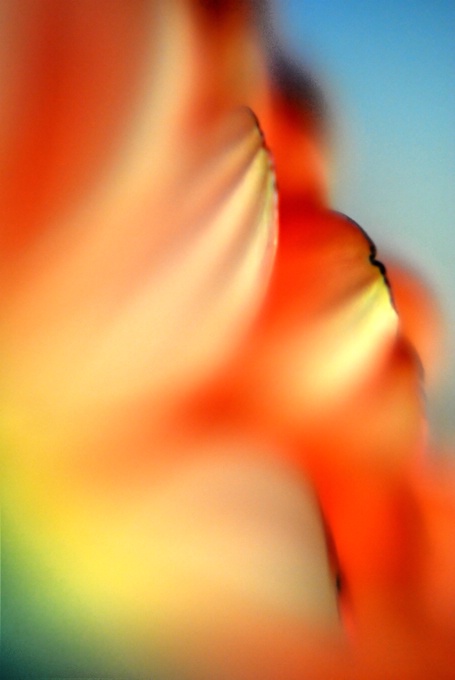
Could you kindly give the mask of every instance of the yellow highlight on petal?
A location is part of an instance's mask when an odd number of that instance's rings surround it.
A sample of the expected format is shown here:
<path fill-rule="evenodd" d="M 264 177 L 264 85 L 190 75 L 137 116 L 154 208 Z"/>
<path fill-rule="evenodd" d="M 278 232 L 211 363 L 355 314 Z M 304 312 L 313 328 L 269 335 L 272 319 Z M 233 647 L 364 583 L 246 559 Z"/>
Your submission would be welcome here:
<path fill-rule="evenodd" d="M 303 323 L 284 343 L 280 357 L 281 367 L 275 374 L 277 378 L 276 389 L 282 394 L 290 413 L 306 419 L 319 410 L 331 407 L 347 396 L 372 374 L 389 351 L 397 337 L 398 317 L 392 305 L 389 291 L 379 271 L 373 281 L 365 288 L 322 316 Z"/>

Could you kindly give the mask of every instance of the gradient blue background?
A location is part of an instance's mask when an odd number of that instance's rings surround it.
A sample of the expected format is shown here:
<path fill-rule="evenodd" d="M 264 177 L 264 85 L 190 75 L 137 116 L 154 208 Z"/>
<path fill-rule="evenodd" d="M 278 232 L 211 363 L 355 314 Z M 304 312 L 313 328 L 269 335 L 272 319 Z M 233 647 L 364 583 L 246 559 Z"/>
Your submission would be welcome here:
<path fill-rule="evenodd" d="M 275 0 L 274 11 L 282 38 L 291 53 L 307 62 L 326 88 L 334 114 L 335 155 L 332 205 L 359 222 L 375 240 L 381 253 L 392 252 L 416 267 L 437 293 L 442 305 L 448 328 L 446 347 L 446 371 L 437 393 L 430 396 L 431 413 L 435 430 L 444 437 L 455 433 L 455 53 L 455 0 L 377 0 L 373 2 L 357 0 Z"/>

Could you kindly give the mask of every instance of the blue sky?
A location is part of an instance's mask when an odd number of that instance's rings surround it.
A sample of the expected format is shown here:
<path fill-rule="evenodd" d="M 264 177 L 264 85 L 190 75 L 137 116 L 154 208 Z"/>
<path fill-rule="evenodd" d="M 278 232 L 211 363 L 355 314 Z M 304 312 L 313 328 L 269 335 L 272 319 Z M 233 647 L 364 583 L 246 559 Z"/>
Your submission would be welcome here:
<path fill-rule="evenodd" d="M 334 207 L 348 214 L 362 225 L 376 241 L 380 252 L 394 252 L 418 268 L 438 293 L 449 326 L 447 375 L 439 393 L 439 408 L 443 421 L 453 420 L 455 413 L 455 353 L 450 351 L 455 345 L 455 0 L 374 0 L 276 0 L 275 8 L 283 37 L 291 53 L 309 62 L 325 86 L 334 111 L 335 157 L 332 200 Z"/>

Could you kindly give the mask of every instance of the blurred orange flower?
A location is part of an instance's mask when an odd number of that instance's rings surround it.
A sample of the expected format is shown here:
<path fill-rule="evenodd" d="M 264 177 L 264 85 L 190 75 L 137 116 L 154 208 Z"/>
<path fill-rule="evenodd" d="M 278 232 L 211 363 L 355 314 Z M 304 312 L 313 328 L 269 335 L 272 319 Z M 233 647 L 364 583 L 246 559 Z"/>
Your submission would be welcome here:
<path fill-rule="evenodd" d="M 245 0 L 77 0 L 8 0 L 3 5 L 2 144 L 2 376 L 1 420 L 5 473 L 4 512 L 5 539 L 4 650 L 7 676 L 153 673 L 153 677 L 200 678 L 450 678 L 454 661 L 454 473 L 447 462 L 428 453 L 420 368 L 435 358 L 438 319 L 429 296 L 417 279 L 395 265 L 387 274 L 371 241 L 355 223 L 329 209 L 327 195 L 327 137 L 319 88 L 281 56 L 261 5 Z"/>

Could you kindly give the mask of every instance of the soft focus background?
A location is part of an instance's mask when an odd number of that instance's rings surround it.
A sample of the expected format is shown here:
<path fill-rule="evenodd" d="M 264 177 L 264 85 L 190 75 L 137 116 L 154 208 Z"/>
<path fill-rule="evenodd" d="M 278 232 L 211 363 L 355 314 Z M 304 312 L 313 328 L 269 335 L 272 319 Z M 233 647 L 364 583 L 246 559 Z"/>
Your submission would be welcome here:
<path fill-rule="evenodd" d="M 444 370 L 436 390 L 430 396 L 429 405 L 433 431 L 442 441 L 454 441 L 455 367 L 455 182 L 455 4 L 452 0 L 384 0 L 373 2 L 356 0 L 275 0 L 274 14 L 284 44 L 293 55 L 309 64 L 327 92 L 332 114 L 335 153 L 332 205 L 360 223 L 375 241 L 382 256 L 390 253 L 414 266 L 435 292 L 441 304 L 446 324 Z"/>

